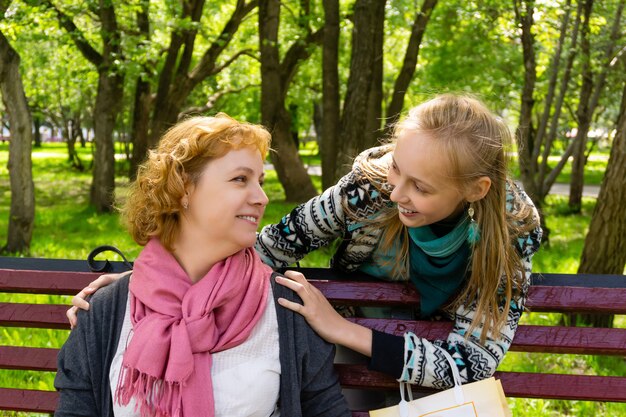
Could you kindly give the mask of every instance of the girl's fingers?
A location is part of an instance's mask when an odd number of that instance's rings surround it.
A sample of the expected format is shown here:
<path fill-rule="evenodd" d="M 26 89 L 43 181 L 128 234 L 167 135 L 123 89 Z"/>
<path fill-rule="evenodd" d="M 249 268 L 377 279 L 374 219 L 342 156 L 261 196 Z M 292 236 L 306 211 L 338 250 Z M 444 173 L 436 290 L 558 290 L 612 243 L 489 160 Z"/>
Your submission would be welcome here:
<path fill-rule="evenodd" d="M 297 282 L 304 283 L 308 282 L 305 276 L 300 272 L 291 270 L 288 270 L 283 274 L 287 277 Z"/>
<path fill-rule="evenodd" d="M 100 288 L 108 285 L 129 274 L 133 271 L 125 271 L 127 272 L 116 274 L 108 274 L 102 275 L 98 278 L 90 283 L 88 287 L 93 289 L 94 291 Z"/>
<path fill-rule="evenodd" d="M 278 302 L 281 306 L 293 311 L 297 313 L 302 313 L 303 307 L 305 307 L 300 304 L 295 302 L 293 302 L 283 298 L 278 298 Z"/>
<path fill-rule="evenodd" d="M 287 278 L 279 276 L 276 277 L 276 282 L 292 290 L 300 295 L 302 293 L 304 289 L 304 285 L 303 284 L 292 279 L 290 278 L 292 277 Z M 289 272 L 291 271 L 286 271 Z"/>
<path fill-rule="evenodd" d="M 88 294 L 92 293 L 94 291 L 85 291 L 89 289 L 87 287 L 80 292 L 72 298 L 72 305 L 77 308 L 79 308 L 83 310 L 89 310 L 89 303 L 84 299 L 86 298 Z"/>
<path fill-rule="evenodd" d="M 72 307 L 66 311 L 66 315 L 70 324 L 72 330 L 76 325 L 77 323 L 77 307 Z"/>

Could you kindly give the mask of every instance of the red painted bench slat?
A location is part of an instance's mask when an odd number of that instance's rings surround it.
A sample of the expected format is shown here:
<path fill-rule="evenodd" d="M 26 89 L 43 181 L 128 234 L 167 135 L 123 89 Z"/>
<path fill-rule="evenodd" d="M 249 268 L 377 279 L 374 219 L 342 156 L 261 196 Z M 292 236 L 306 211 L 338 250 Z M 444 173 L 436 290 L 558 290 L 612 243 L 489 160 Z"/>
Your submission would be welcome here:
<path fill-rule="evenodd" d="M 526 307 L 531 311 L 546 312 L 559 312 L 568 313 L 572 312 L 581 313 L 587 313 L 626 314 L 626 288 L 588 288 L 561 286 L 559 287 L 550 287 L 537 285 L 530 288 Z"/>
<path fill-rule="evenodd" d="M 0 288 L 5 292 L 64 295 L 75 295 L 78 291 L 86 286 L 100 275 L 88 272 L 43 271 L 20 270 L 0 269 Z"/>
<path fill-rule="evenodd" d="M 56 372 L 57 358 L 59 349 L 49 348 L 20 347 L 14 346 L 0 346 L 0 369 L 8 369 L 31 370 Z"/>
<path fill-rule="evenodd" d="M 15 327 L 42 328 L 65 329 L 69 329 L 70 325 L 65 315 L 68 305 L 31 304 L 13 303 L 0 303 L 0 326 Z"/>
<path fill-rule="evenodd" d="M 622 314 L 626 314 L 626 306 L 623 301 L 626 297 L 626 288 L 598 288 L 576 287 L 550 287 L 535 285 L 530 288 L 526 307 L 532 311 L 543 312 L 579 312 Z M 415 289 L 408 284 L 402 283 L 378 282 L 345 282 L 318 280 L 309 281 L 318 288 L 332 303 L 359 306 L 419 305 L 419 295 Z"/>
<path fill-rule="evenodd" d="M 623 355 L 626 350 L 626 329 L 612 328 L 600 328 L 520 325 L 517 331 L 511 347 L 511 351 L 556 353 L 610 355 Z M 452 329 L 452 322 L 412 321 L 408 320 L 355 318 L 350 320 L 365 326 L 383 332 L 402 336 L 407 331 L 413 331 L 417 336 L 432 340 L 445 340 Z"/>
<path fill-rule="evenodd" d="M 588 312 L 618 314 L 626 314 L 626 307 L 622 301 L 626 298 L 626 288 L 606 288 L 561 286 L 557 287 L 535 285 L 531 287 L 526 307 L 533 311 L 576 312 Z M 419 305 L 419 295 L 412 285 L 405 283 L 311 280 L 311 282 L 323 292 L 327 298 L 338 304 L 355 305 L 377 305 L 381 306 L 401 304 Z M 5 292 L 41 293 L 50 294 L 73 295 L 99 275 L 95 273 L 85 272 L 44 271 L 31 271 L 0 269 L 0 287 Z"/>
<path fill-rule="evenodd" d="M 58 393 L 54 391 L 46 391 L 26 390 L 6 388 L 0 388 L 0 410 L 12 410 L 28 412 L 51 413 L 55 411 L 58 401 Z"/>
<path fill-rule="evenodd" d="M 501 380 L 505 394 L 509 397 L 540 398 L 572 400 L 586 400 L 626 402 L 626 378 L 618 377 L 594 376 L 563 374 L 553 374 L 506 372 L 496 372 L 495 377 Z M 398 390 L 398 382 L 391 377 L 381 373 L 367 370 L 366 365 L 342 364 L 336 364 L 341 385 L 345 387 L 361 389 Z M 415 389 L 420 392 L 434 392 L 434 390 L 422 389 Z"/>

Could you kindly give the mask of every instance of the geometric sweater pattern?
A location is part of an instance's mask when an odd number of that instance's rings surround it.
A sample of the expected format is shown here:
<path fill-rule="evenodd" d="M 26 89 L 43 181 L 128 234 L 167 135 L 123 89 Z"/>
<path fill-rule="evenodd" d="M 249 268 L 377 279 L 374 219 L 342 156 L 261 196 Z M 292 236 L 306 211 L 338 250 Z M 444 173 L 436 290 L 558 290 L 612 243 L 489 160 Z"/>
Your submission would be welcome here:
<path fill-rule="evenodd" d="M 297 262 L 310 252 L 339 240 L 339 245 L 331 260 L 331 267 L 348 272 L 357 270 L 359 266 L 369 259 L 379 243 L 382 233 L 381 228 L 356 221 L 343 210 L 344 204 L 360 218 L 371 218 L 391 204 L 387 196 L 366 178 L 359 167 L 364 163 L 380 164 L 389 147 L 379 147 L 367 150 L 356 158 L 352 171 L 323 193 L 296 207 L 276 224 L 265 226 L 257 236 L 256 249 L 265 263 L 274 267 L 286 267 Z M 393 375 L 401 381 L 428 387 L 445 388 L 453 385 L 452 374 L 449 363 L 439 349 L 444 349 L 452 356 L 464 383 L 488 378 L 492 375 L 510 347 L 523 311 L 530 280 L 533 254 L 538 250 L 542 233 L 541 228 L 537 228 L 518 237 L 513 243 L 522 258 L 524 273 L 522 288 L 512 297 L 506 324 L 496 335 L 489 334 L 485 343 L 480 343 L 478 331 L 466 338 L 466 334 L 476 313 L 477 303 L 461 304 L 456 310 L 451 307 L 441 309 L 439 318 L 446 318 L 454 321 L 453 329 L 445 340 L 430 341 L 408 332 L 397 341 L 404 349 L 404 362 L 401 375 Z M 506 210 L 515 214 L 522 202 L 533 207 L 535 217 L 539 216 L 530 198 L 516 184 L 507 187 Z M 372 351 L 372 362 L 381 362 L 373 356 L 378 352 Z"/>

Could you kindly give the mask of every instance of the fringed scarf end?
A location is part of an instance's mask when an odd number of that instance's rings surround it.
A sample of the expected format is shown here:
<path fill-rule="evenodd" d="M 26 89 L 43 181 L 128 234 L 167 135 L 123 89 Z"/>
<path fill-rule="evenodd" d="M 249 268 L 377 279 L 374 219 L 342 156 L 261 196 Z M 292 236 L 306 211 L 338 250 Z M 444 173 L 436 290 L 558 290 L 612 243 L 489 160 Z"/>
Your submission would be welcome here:
<path fill-rule="evenodd" d="M 167 381 L 148 375 L 136 369 L 123 366 L 121 370 L 114 399 L 117 404 L 122 405 L 128 405 L 133 397 L 136 402 L 135 407 L 135 411 L 139 410 L 142 417 L 182 417 L 182 399 L 180 391 L 180 383 Z"/>

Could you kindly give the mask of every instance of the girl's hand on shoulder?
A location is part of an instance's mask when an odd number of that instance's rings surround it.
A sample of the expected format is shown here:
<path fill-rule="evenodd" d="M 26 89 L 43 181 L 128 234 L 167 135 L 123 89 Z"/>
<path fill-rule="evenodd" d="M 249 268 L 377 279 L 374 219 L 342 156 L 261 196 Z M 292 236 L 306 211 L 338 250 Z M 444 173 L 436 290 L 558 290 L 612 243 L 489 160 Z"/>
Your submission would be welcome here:
<path fill-rule="evenodd" d="M 65 312 L 72 329 L 77 325 L 77 315 L 78 309 L 89 310 L 89 304 L 86 300 L 86 297 L 96 292 L 100 288 L 106 286 L 131 273 L 133 271 L 127 271 L 127 272 L 116 274 L 108 274 L 102 275 L 90 283 L 71 299 L 73 307 L 70 308 Z"/>
<path fill-rule="evenodd" d="M 302 299 L 303 305 L 283 298 L 278 298 L 278 303 L 282 306 L 300 314 L 305 318 L 308 323 L 318 335 L 328 342 L 333 343 L 340 343 L 339 337 L 343 325 L 349 322 L 342 317 L 334 308 L 320 291 L 314 286 L 310 284 L 302 273 L 294 271 L 286 271 L 284 275 L 288 278 L 276 276 L 276 282 L 294 291 Z"/>

